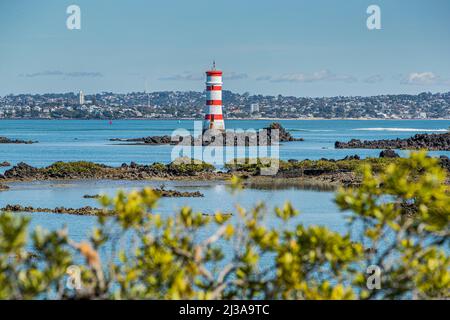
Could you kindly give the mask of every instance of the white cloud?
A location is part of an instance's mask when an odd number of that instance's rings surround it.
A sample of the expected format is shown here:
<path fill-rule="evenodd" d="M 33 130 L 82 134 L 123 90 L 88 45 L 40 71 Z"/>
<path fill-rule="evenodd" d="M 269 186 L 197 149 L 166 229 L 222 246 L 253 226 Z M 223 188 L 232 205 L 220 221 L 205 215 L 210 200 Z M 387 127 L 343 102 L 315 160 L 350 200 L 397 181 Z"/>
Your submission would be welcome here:
<path fill-rule="evenodd" d="M 173 75 L 171 75 L 164 77 L 159 78 L 159 80 L 179 81 L 201 81 L 204 77 L 200 74 L 196 74 L 188 72 L 184 72 L 184 73 Z"/>
<path fill-rule="evenodd" d="M 23 74 L 21 74 L 18 76 L 30 78 L 39 77 L 50 76 L 71 77 L 103 77 L 103 74 L 99 72 L 88 72 L 84 71 L 80 72 L 65 72 L 58 70 L 55 70 L 51 71 L 45 71 L 33 73 Z"/>
<path fill-rule="evenodd" d="M 351 82 L 355 82 L 358 80 L 354 77 L 349 75 L 341 75 L 335 74 L 327 70 L 321 70 L 311 74 L 301 73 L 296 73 L 284 74 L 276 77 L 270 76 L 261 76 L 256 79 L 259 80 L 263 80 L 275 82 L 300 82 L 307 83 L 323 81 L 332 81 Z"/>
<path fill-rule="evenodd" d="M 406 84 L 421 85 L 430 85 L 442 83 L 442 79 L 438 76 L 432 72 L 412 72 L 414 73 L 410 73 L 407 77 L 403 79 L 402 83 Z"/>
<path fill-rule="evenodd" d="M 248 78 L 248 75 L 245 73 L 227 72 L 226 71 L 223 75 L 224 80 L 239 80 Z"/>
<path fill-rule="evenodd" d="M 204 73 L 198 73 L 184 72 L 180 74 L 171 75 L 164 77 L 159 78 L 159 80 L 178 81 L 199 81 L 204 80 L 205 76 Z M 248 78 L 248 75 L 244 73 L 228 72 L 224 72 L 223 77 L 224 80 L 237 80 L 244 79 Z"/>

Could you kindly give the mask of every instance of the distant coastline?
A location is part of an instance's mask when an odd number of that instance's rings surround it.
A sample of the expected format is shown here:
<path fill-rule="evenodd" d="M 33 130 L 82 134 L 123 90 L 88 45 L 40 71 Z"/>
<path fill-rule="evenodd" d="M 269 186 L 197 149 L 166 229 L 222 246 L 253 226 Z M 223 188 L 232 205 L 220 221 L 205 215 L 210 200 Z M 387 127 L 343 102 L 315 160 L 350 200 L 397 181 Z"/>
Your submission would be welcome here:
<path fill-rule="evenodd" d="M 242 94 L 223 90 L 223 102 L 226 119 L 255 119 L 266 120 L 291 119 L 306 120 L 315 119 L 319 120 L 328 119 L 350 120 L 357 119 L 444 119 L 449 118 L 450 102 L 450 92 L 436 93 L 425 92 L 413 95 L 400 94 L 368 96 L 307 97 L 258 95 L 246 93 Z M 203 91 L 157 91 L 155 92 L 140 92 L 120 93 L 106 92 L 82 95 L 78 93 L 19 94 L 0 97 L 0 118 L 79 119 L 147 119 L 151 118 L 160 119 L 182 119 L 201 118 L 204 113 L 206 95 Z"/>
<path fill-rule="evenodd" d="M 306 121 L 324 120 L 335 121 L 339 120 L 346 121 L 450 121 L 450 118 L 424 118 L 405 119 L 383 118 L 370 118 L 366 117 L 362 118 L 326 118 L 312 117 L 310 118 L 226 118 L 225 121 L 253 120 L 254 121 L 293 121 L 297 120 Z M 46 120 L 50 121 L 71 120 L 102 121 L 106 121 L 139 120 L 165 121 L 194 120 L 203 121 L 203 119 L 197 118 L 116 118 L 109 119 L 83 118 L 0 118 L 0 121 L 9 120 Z"/>

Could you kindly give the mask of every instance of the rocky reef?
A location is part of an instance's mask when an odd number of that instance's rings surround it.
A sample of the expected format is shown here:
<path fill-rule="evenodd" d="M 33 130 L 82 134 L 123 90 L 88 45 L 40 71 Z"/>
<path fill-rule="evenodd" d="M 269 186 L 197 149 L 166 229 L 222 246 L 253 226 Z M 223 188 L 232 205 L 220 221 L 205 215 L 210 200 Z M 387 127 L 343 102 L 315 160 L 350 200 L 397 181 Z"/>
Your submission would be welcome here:
<path fill-rule="evenodd" d="M 177 144 L 175 143 L 177 142 L 172 142 L 171 136 L 165 135 L 163 136 L 151 136 L 140 138 L 123 139 L 119 138 L 114 138 L 110 139 L 110 141 L 119 142 L 130 142 L 127 144 L 136 144 L 141 145 L 139 144 L 152 145 Z"/>
<path fill-rule="evenodd" d="M 272 159 L 237 159 L 225 165 L 225 171 L 217 171 L 213 165 L 201 161 L 181 158 L 168 164 L 158 163 L 147 165 L 138 164 L 133 162 L 129 164 L 125 163 L 118 167 L 112 167 L 90 162 L 57 162 L 47 167 L 37 168 L 22 162 L 11 168 L 2 175 L 0 173 L 0 184 L 16 181 L 73 180 L 205 180 L 229 180 L 234 174 L 239 176 L 255 185 L 260 181 L 267 185 L 279 183 L 285 183 L 323 188 L 324 185 L 335 186 L 357 186 L 361 181 L 360 169 L 362 165 L 370 165 L 375 174 L 382 171 L 390 164 L 403 160 L 392 150 L 383 150 L 378 158 L 369 158 L 361 159 L 356 155 L 350 156 L 337 160 L 333 159 L 301 160 L 291 159 L 287 161 Z M 163 187 L 155 190 L 163 197 L 199 197 L 204 196 L 199 192 L 182 192 L 174 190 L 165 190 Z M 441 155 L 439 162 L 443 168 L 450 172 L 450 158 Z M 98 195 L 86 195 L 85 198 L 96 198 Z"/>
<path fill-rule="evenodd" d="M 96 195 L 91 195 L 87 194 L 82 196 L 84 197 L 82 198 L 89 199 L 97 199 L 101 198 L 101 195 L 95 194 Z"/>
<path fill-rule="evenodd" d="M 127 142 L 123 144 L 146 145 L 193 145 L 191 146 L 198 145 L 206 146 L 211 145 L 218 146 L 222 145 L 235 146 L 241 146 L 270 145 L 274 143 L 272 140 L 272 134 L 274 130 L 278 130 L 278 142 L 302 141 L 305 139 L 299 138 L 294 138 L 281 124 L 273 122 L 269 127 L 264 128 L 260 131 L 248 132 L 242 132 L 227 131 L 223 132 L 217 131 L 208 131 L 202 135 L 195 137 L 191 135 L 185 136 L 176 136 L 172 137 L 167 135 L 161 136 L 151 136 L 140 138 L 123 139 L 119 138 L 113 138 L 109 141 L 120 142 Z"/>
<path fill-rule="evenodd" d="M 25 140 L 15 139 L 11 139 L 7 137 L 0 136 L 0 144 L 31 144 L 36 143 L 38 142 L 34 141 L 28 140 L 30 141 Z"/>
<path fill-rule="evenodd" d="M 88 206 L 83 207 L 79 208 L 74 208 L 58 207 L 53 209 L 28 206 L 24 206 L 16 204 L 12 205 L 7 205 L 0 209 L 0 212 L 40 212 L 60 214 L 83 215 L 112 215 L 113 213 L 109 211 L 103 209 L 95 208 Z"/>
<path fill-rule="evenodd" d="M 382 158 L 399 158 L 400 156 L 394 150 L 390 149 L 386 149 L 386 150 L 381 151 L 379 157 Z"/>
<path fill-rule="evenodd" d="M 12 165 L 7 161 L 2 161 L 4 162 L 0 162 L 0 167 L 8 167 Z"/>
<path fill-rule="evenodd" d="M 213 134 L 204 136 L 203 139 L 203 145 L 219 145 L 250 146 L 263 146 L 272 145 L 281 142 L 304 141 L 304 138 L 294 138 L 281 124 L 273 122 L 269 127 L 264 127 L 261 131 L 249 132 L 224 132 L 219 136 Z M 276 137 L 276 132 L 278 135 L 277 141 L 272 140 Z"/>
<path fill-rule="evenodd" d="M 152 189 L 161 197 L 204 197 L 204 195 L 198 191 L 191 192 L 187 191 L 184 192 L 180 191 L 161 188 L 154 188 L 156 189 Z M 102 196 L 97 194 L 95 195 L 84 195 L 83 198 L 92 199 L 98 199 Z"/>
<path fill-rule="evenodd" d="M 353 139 L 347 142 L 343 142 L 335 141 L 335 149 L 400 149 L 415 150 L 424 149 L 429 150 L 450 151 L 450 133 L 444 133 L 442 134 L 417 134 L 412 137 L 405 139 L 396 139 L 388 140 L 384 139 L 380 140 L 368 140 L 362 141 L 358 139 Z"/>
<path fill-rule="evenodd" d="M 210 179 L 220 176 L 220 173 L 215 172 L 215 167 L 202 161 L 187 159 L 178 159 L 170 164 L 156 163 L 148 165 L 143 165 L 132 162 L 129 164 L 124 163 L 119 167 L 112 167 L 100 164 L 85 161 L 69 162 L 56 162 L 49 166 L 42 168 L 34 167 L 22 162 L 5 171 L 3 175 L 0 174 L 0 181 L 20 181 L 43 180 L 72 180 L 95 179 L 130 180 L 159 179 L 157 178 L 173 180 L 192 177 L 199 179 Z"/>
<path fill-rule="evenodd" d="M 182 191 L 173 190 L 159 189 L 158 188 L 153 190 L 162 197 L 204 197 L 204 195 L 198 191 L 191 192 L 187 191 L 182 192 Z"/>
<path fill-rule="evenodd" d="M 392 150 L 383 150 L 378 158 L 370 158 L 360 159 L 358 155 L 350 156 L 337 160 L 324 158 L 317 160 L 300 160 L 291 159 L 286 161 L 271 159 L 259 160 L 251 163 L 237 159 L 233 162 L 227 164 L 226 166 L 230 173 L 241 176 L 246 180 L 245 184 L 254 187 L 282 184 L 283 185 L 294 185 L 305 186 L 309 188 L 323 189 L 340 186 L 358 186 L 363 179 L 359 169 L 364 165 L 370 165 L 374 174 L 384 171 L 388 165 L 402 160 L 395 152 L 391 153 Z M 450 159 L 444 155 L 439 158 L 440 165 L 445 169 L 450 172 Z M 262 170 L 270 168 L 274 164 L 270 162 L 274 160 L 277 169 L 273 175 L 266 176 L 262 174 Z M 450 183 L 449 178 L 446 183 Z"/>

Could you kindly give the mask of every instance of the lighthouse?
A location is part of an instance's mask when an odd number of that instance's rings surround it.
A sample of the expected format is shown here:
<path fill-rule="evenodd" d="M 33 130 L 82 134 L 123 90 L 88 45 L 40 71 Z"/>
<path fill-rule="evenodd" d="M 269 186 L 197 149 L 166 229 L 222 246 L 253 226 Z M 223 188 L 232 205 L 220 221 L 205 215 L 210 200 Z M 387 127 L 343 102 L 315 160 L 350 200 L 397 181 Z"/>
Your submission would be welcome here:
<path fill-rule="evenodd" d="M 214 61 L 213 64 L 212 70 L 206 71 L 206 101 L 205 116 L 203 126 L 203 131 L 210 129 L 223 131 L 225 128 L 222 110 L 222 71 L 216 70 L 215 63 Z"/>

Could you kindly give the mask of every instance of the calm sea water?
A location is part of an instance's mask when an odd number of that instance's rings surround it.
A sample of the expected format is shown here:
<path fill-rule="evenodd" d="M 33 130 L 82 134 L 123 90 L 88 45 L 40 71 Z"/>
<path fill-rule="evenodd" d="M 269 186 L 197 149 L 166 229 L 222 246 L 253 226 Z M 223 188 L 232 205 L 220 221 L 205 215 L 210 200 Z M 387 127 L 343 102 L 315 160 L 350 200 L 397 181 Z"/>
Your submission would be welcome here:
<path fill-rule="evenodd" d="M 45 166 L 59 160 L 64 161 L 86 160 L 111 165 L 134 161 L 139 163 L 170 162 L 172 146 L 123 146 L 109 141 L 110 138 L 132 138 L 153 135 L 170 135 L 177 127 L 193 131 L 193 121 L 145 120 L 128 120 L 114 121 L 111 126 L 108 121 L 46 120 L 1 120 L 0 125 L 0 136 L 40 141 L 36 144 L 26 145 L 0 145 L 0 161 L 8 161 L 14 164 L 23 161 L 35 166 Z M 347 141 L 353 138 L 362 139 L 381 139 L 404 138 L 423 132 L 445 132 L 450 125 L 450 121 L 440 120 L 401 121 L 317 120 L 312 121 L 292 120 L 278 121 L 297 138 L 305 138 L 304 142 L 283 143 L 280 147 L 280 159 L 294 159 L 342 158 L 348 155 L 358 154 L 363 157 L 378 156 L 380 150 L 334 150 L 335 140 Z M 270 213 L 274 206 L 280 206 L 286 201 L 291 201 L 302 213 L 298 219 L 306 224 L 321 224 L 342 232 L 345 228 L 344 214 L 339 211 L 333 201 L 334 193 L 294 189 L 278 190 L 245 190 L 237 196 L 230 196 L 222 182 L 165 182 L 166 188 L 191 191 L 198 190 L 205 194 L 205 198 L 170 198 L 162 199 L 158 211 L 164 214 L 170 214 L 185 205 L 191 206 L 196 210 L 213 213 L 217 210 L 228 212 L 234 211 L 235 204 L 239 203 L 248 209 L 260 201 L 265 202 Z M 87 205 L 96 206 L 96 200 L 83 198 L 83 194 L 93 194 L 104 193 L 112 195 L 119 189 L 131 190 L 147 186 L 160 186 L 161 182 L 123 181 L 83 181 L 81 182 L 54 182 L 10 183 L 11 190 L 0 192 L 0 207 L 9 204 L 19 204 L 53 208 L 57 206 L 78 207 Z M 67 225 L 71 236 L 77 240 L 85 239 L 95 222 L 95 217 L 88 217 L 39 213 L 32 213 L 32 224 L 52 229 Z M 226 122 L 227 128 L 259 129 L 269 125 L 272 121 L 242 120 Z M 433 156 L 442 154 L 450 156 L 450 152 L 432 152 Z M 269 214 L 267 222 L 274 221 Z M 399 151 L 405 155 L 406 151 Z"/>

